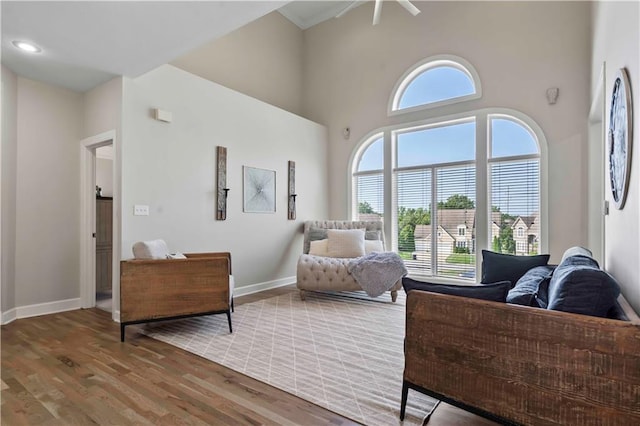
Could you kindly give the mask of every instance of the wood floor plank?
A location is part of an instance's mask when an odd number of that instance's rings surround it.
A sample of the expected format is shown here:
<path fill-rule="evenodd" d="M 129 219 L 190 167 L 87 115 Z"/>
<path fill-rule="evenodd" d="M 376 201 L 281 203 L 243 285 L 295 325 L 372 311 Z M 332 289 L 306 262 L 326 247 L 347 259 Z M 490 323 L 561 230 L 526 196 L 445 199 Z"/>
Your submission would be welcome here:
<path fill-rule="evenodd" d="M 358 424 L 351 420 L 227 368 L 142 334 L 136 326 L 127 327 L 127 341 L 121 344 L 119 337 L 119 325 L 111 320 L 110 313 L 95 309 L 85 309 L 14 321 L 1 327 L 1 420 L 3 425 L 70 425 L 137 424 L 205 426 L 210 425 L 325 425 L 346 426 Z M 430 421 L 429 425 L 487 425 L 491 423 L 471 414 L 443 404 Z M 235 299 L 236 306 L 297 290 L 289 286 Z"/>

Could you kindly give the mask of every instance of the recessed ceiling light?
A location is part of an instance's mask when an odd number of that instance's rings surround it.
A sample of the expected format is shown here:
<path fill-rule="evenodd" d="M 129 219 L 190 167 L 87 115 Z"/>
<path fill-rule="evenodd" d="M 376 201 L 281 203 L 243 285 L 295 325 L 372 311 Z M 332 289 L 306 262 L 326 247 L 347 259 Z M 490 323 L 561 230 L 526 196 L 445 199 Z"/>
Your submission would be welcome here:
<path fill-rule="evenodd" d="M 31 53 L 37 53 L 41 52 L 41 49 L 35 45 L 31 43 L 23 41 L 12 41 L 13 45 L 22 50 Z"/>

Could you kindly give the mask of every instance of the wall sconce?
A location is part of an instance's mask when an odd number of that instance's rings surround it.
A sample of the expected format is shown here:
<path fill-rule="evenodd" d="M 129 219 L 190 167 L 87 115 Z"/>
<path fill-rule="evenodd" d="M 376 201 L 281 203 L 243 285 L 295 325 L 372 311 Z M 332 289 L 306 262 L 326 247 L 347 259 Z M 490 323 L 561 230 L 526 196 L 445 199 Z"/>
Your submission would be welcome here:
<path fill-rule="evenodd" d="M 227 200 L 229 189 L 226 185 L 227 171 L 226 173 L 227 159 L 227 147 L 217 146 L 217 199 L 216 220 L 226 220 L 227 212 Z"/>
<path fill-rule="evenodd" d="M 551 88 L 547 89 L 546 93 L 547 101 L 548 99 L 548 104 L 551 105 L 556 104 L 559 94 L 559 88 Z"/>
<path fill-rule="evenodd" d="M 296 199 L 297 195 L 295 192 L 295 161 L 289 161 L 288 164 L 288 220 L 296 220 Z"/>

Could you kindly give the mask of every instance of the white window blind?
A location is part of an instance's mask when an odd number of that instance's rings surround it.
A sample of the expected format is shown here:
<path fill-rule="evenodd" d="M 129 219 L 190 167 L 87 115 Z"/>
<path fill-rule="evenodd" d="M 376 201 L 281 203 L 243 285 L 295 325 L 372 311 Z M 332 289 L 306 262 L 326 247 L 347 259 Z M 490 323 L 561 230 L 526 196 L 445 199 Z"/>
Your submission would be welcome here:
<path fill-rule="evenodd" d="M 395 171 L 395 189 L 397 196 L 398 211 L 397 216 L 397 232 L 398 252 L 403 258 L 410 273 L 422 275 L 432 275 L 430 238 L 431 229 L 432 179 L 433 169 L 427 167 L 407 170 Z"/>
<path fill-rule="evenodd" d="M 436 190 L 438 203 L 435 218 L 435 223 L 440 233 L 436 246 L 437 255 L 436 275 L 440 276 L 471 279 L 475 277 L 475 257 L 472 251 L 466 247 L 474 247 L 475 229 L 475 194 L 476 190 L 475 163 L 469 165 L 437 168 Z M 461 228 L 466 228 L 472 231 L 462 235 L 457 231 Z"/>
<path fill-rule="evenodd" d="M 384 180 L 382 172 L 365 172 L 355 176 L 356 182 L 357 220 L 373 220 L 377 217 L 382 217 L 384 213 Z"/>
<path fill-rule="evenodd" d="M 491 236 L 490 241 L 492 251 L 511 254 L 526 254 L 530 255 L 538 253 L 540 230 L 540 204 L 539 159 L 515 161 L 498 161 L 490 163 L 491 189 L 491 204 L 493 212 L 499 212 L 499 219 L 497 224 L 500 232 Z M 524 232 L 520 233 L 513 229 L 519 218 L 525 225 Z M 520 244 L 521 250 L 516 250 L 516 239 Z"/>

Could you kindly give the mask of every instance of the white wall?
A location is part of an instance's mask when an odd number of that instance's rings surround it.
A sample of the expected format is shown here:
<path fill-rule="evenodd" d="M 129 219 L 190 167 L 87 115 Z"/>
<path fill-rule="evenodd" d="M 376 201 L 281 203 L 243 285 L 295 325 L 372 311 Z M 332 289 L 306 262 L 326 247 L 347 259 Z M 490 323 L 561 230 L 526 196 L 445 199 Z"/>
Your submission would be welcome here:
<path fill-rule="evenodd" d="M 326 129 L 322 126 L 169 65 L 165 65 L 136 79 L 124 79 L 123 137 L 122 142 L 122 258 L 131 257 L 131 247 L 135 241 L 161 238 L 167 240 L 170 250 L 182 252 L 228 251 L 232 253 L 234 275 L 237 287 L 273 282 L 290 281 L 295 275 L 295 265 L 302 248 L 302 221 L 327 217 L 327 162 Z M 242 206 L 242 165 L 274 170 L 277 174 L 277 210 L 275 214 L 244 214 Z M 227 185 L 230 189 L 227 221 L 215 221 L 216 197 L 216 146 L 224 146 L 228 148 Z M 296 161 L 296 190 L 298 194 L 298 220 L 287 221 L 287 160 Z M 167 123 L 154 120 L 151 114 L 153 107 L 173 112 L 173 122 Z M 150 206 L 150 216 L 133 216 L 134 203 Z"/>
<path fill-rule="evenodd" d="M 122 99 L 123 79 L 119 77 L 111 80 L 89 91 L 84 93 L 83 137 L 87 138 L 113 130 L 116 132 L 116 139 L 115 143 L 112 147 L 112 152 L 117 152 L 118 146 L 118 142 L 121 130 Z M 113 153 L 111 159 L 96 157 L 96 174 L 97 184 L 103 188 L 102 196 L 113 196 L 113 163 Z"/>
<path fill-rule="evenodd" d="M 17 95 L 17 132 L 18 138 L 16 184 L 16 231 L 15 288 L 16 306 L 21 307 L 48 302 L 77 299 L 79 295 L 79 160 L 78 142 L 81 138 L 82 120 L 82 94 L 19 77 Z"/>
<path fill-rule="evenodd" d="M 592 96 L 596 96 L 597 81 L 602 63 L 606 61 L 606 79 L 605 96 L 607 105 L 606 110 L 605 128 L 608 129 L 608 117 L 612 87 L 618 69 L 626 67 L 630 80 L 634 112 L 632 160 L 629 188 L 625 205 L 622 210 L 615 209 L 611 194 L 609 182 L 605 183 L 605 195 L 611 206 L 609 215 L 605 219 L 605 267 L 620 283 L 623 288 L 623 292 L 636 311 L 640 313 L 640 141 L 640 120 L 638 114 L 640 105 L 640 2 L 601 2 L 594 5 L 593 26 L 592 82 L 591 87 Z M 608 159 L 605 158 L 606 165 L 605 174 L 608 178 Z"/>
<path fill-rule="evenodd" d="M 483 98 L 467 102 L 469 110 L 490 107 L 504 107 L 516 109 L 528 115 L 542 127 L 549 146 L 549 230 L 552 261 L 558 261 L 566 247 L 587 244 L 586 225 L 586 177 L 587 117 L 589 108 L 590 28 L 590 4 L 577 2 L 418 2 L 422 12 L 414 18 L 395 2 L 384 2 L 380 25 L 372 26 L 373 2 L 360 6 L 339 19 L 332 19 L 305 31 L 304 116 L 328 126 L 330 163 L 330 216 L 336 219 L 347 218 L 348 160 L 355 146 L 369 132 L 380 127 L 397 123 L 397 117 L 387 117 L 387 105 L 395 84 L 405 71 L 424 58 L 440 54 L 457 55 L 469 61 L 479 73 L 483 89 Z M 560 87 L 558 104 L 548 105 L 544 94 L 548 87 Z M 349 125 L 352 137 L 346 141 L 340 132 Z"/>
<path fill-rule="evenodd" d="M 4 313 L 15 308 L 15 266 L 16 222 L 16 197 L 17 137 L 17 76 L 10 70 L 2 66 L 1 73 L 2 94 L 1 119 L 2 138 L 0 155 L 1 163 L 1 211 L 0 215 L 1 219 L 1 282 L 1 303 L 0 310 Z"/>
<path fill-rule="evenodd" d="M 104 158 L 96 157 L 96 185 L 101 188 L 101 195 L 104 197 L 113 197 L 113 160 Z"/>
<path fill-rule="evenodd" d="M 299 28 L 277 12 L 272 12 L 223 37 L 206 44 L 171 62 L 171 64 L 192 73 L 296 114 L 302 114 L 302 79 L 303 33 Z"/>
<path fill-rule="evenodd" d="M 100 85 L 93 89 L 84 93 L 83 124 L 83 137 L 91 137 L 115 129 L 118 137 L 121 123 L 123 82 L 120 76 Z"/>

